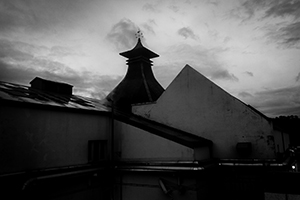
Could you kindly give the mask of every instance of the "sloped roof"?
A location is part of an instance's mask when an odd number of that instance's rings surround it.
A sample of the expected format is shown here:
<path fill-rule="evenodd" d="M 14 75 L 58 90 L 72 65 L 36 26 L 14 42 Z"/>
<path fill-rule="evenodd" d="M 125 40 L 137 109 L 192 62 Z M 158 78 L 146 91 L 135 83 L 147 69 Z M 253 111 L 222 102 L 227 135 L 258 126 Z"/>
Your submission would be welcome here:
<path fill-rule="evenodd" d="M 171 109 L 171 110 L 175 108 L 177 110 L 182 107 L 188 105 L 189 107 L 194 106 L 194 108 L 201 107 L 206 108 L 210 107 L 212 109 L 206 109 L 206 111 L 211 110 L 220 105 L 225 104 L 222 106 L 228 106 L 228 99 L 233 99 L 236 103 L 241 104 L 251 110 L 256 114 L 269 121 L 271 119 L 250 105 L 247 104 L 232 95 L 217 85 L 197 71 L 187 64 L 181 71 L 170 84 L 156 102 L 151 109 L 148 114 L 154 114 L 161 115 L 160 113 L 161 109 Z M 170 99 L 174 102 L 172 109 L 171 108 Z M 220 96 L 214 96 L 218 92 Z M 202 109 L 202 113 L 198 114 L 205 114 Z M 169 114 L 166 111 L 165 114 Z"/>
<path fill-rule="evenodd" d="M 130 59 L 131 58 L 137 57 L 139 56 L 143 56 L 150 59 L 152 58 L 159 57 L 159 55 L 144 47 L 141 42 L 140 38 L 139 37 L 136 45 L 133 49 L 121 53 L 119 54 L 125 57 Z"/>
<path fill-rule="evenodd" d="M 121 121 L 134 126 L 150 132 L 154 134 L 170 140 L 185 146 L 192 148 L 194 148 L 206 146 L 211 146 L 213 142 L 209 140 L 199 136 L 192 134 L 182 130 L 174 128 L 170 126 L 157 122 L 133 114 L 127 113 L 121 111 L 115 110 L 113 113 L 114 118 Z"/>
<path fill-rule="evenodd" d="M 65 95 L 46 92 L 39 90 L 33 89 L 28 86 L 5 82 L 0 81 L 0 101 L 16 103 L 27 105 L 34 105 L 49 106 L 57 108 L 75 109 L 78 110 L 92 112 L 94 111 L 107 113 L 111 113 L 112 109 L 104 104 L 103 100 L 94 99 L 80 96 L 76 95 Z M 122 112 L 115 109 L 114 112 L 114 118 L 118 120 L 131 125 L 142 129 L 154 134 L 191 148 L 197 147 L 205 145 L 211 145 L 211 141 L 205 139 L 169 126 L 155 122 L 151 120 L 140 117 L 133 114 L 127 113 Z"/>
<path fill-rule="evenodd" d="M 131 105 L 139 103 L 153 102 L 157 100 L 164 90 L 163 88 L 155 78 L 152 69 L 152 62 L 150 58 L 158 57 L 158 55 L 143 46 L 139 38 L 136 46 L 132 50 L 125 52 L 119 54 L 127 58 L 128 58 L 127 65 L 128 63 L 128 69 L 126 74 L 122 81 L 106 96 L 107 104 L 112 104 L 119 109 L 127 112 L 131 112 Z"/>
<path fill-rule="evenodd" d="M 76 95 L 65 95 L 47 92 L 40 90 L 34 89 L 28 86 L 20 85 L 12 83 L 4 82 L 0 81 L 0 100 L 21 103 L 28 103 L 37 105 L 52 106 L 64 108 L 71 108 L 75 109 L 86 110 L 101 111 L 108 112 L 110 109 L 103 105 L 103 102 L 99 100 L 80 96 Z"/>

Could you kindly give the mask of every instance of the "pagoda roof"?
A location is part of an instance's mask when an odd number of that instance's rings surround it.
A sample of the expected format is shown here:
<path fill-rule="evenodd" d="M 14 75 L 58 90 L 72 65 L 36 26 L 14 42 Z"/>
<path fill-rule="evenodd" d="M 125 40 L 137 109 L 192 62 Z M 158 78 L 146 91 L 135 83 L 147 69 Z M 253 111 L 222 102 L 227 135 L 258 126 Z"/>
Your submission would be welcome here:
<path fill-rule="evenodd" d="M 150 59 L 152 58 L 159 57 L 159 55 L 155 53 L 143 46 L 140 38 L 139 37 L 136 46 L 132 49 L 131 50 L 120 53 L 120 55 L 125 57 L 129 59 L 142 56 Z"/>

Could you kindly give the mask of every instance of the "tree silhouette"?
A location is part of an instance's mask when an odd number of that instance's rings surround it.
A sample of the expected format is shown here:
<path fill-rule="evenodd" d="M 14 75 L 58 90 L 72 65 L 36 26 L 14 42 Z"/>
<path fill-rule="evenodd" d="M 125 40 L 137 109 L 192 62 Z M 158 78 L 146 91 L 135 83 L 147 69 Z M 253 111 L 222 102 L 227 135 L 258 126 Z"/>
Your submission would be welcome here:
<path fill-rule="evenodd" d="M 290 115 L 292 116 L 280 116 L 273 119 L 275 126 L 279 127 L 284 131 L 290 134 L 290 142 L 292 146 L 300 146 L 300 119 L 299 117 L 295 115 Z"/>

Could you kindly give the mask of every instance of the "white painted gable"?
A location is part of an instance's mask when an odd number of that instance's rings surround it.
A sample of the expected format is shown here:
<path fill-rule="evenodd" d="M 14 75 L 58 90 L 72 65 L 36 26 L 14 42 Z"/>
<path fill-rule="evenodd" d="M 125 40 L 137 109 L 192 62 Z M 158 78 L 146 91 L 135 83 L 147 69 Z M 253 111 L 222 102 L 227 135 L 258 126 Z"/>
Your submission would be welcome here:
<path fill-rule="evenodd" d="M 234 158 L 238 157 L 236 150 L 236 146 L 237 142 L 252 142 L 252 157 L 259 158 L 271 158 L 275 156 L 274 149 L 273 131 L 272 126 L 267 118 L 228 93 L 191 67 L 187 64 L 160 97 L 155 104 L 134 106 L 133 111 L 134 113 L 151 119 L 189 132 L 211 140 L 214 143 L 213 148 L 213 156 L 221 158 Z"/>

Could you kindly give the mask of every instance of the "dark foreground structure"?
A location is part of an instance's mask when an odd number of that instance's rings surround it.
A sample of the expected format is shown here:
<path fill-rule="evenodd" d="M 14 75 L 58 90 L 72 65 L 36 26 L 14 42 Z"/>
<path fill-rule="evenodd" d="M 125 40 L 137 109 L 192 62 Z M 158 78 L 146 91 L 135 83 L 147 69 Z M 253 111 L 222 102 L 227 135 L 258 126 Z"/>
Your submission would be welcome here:
<path fill-rule="evenodd" d="M 232 96 L 188 65 L 187 64 L 165 91 L 157 81 L 152 71 L 152 59 L 159 56 L 143 46 L 139 38 L 136 45 L 132 50 L 119 54 L 127 58 L 128 71 L 124 78 L 105 99 L 99 100 L 73 95 L 71 85 L 52 81 L 37 77 L 27 86 L 4 82 L 0 82 L 0 180 L 2 196 L 8 199 L 115 199 L 121 200 L 146 199 L 282 199 L 300 199 L 300 191 L 297 184 L 299 177 L 297 160 L 299 156 L 298 149 L 290 146 L 288 133 L 275 126 L 269 118 L 255 109 Z"/>

